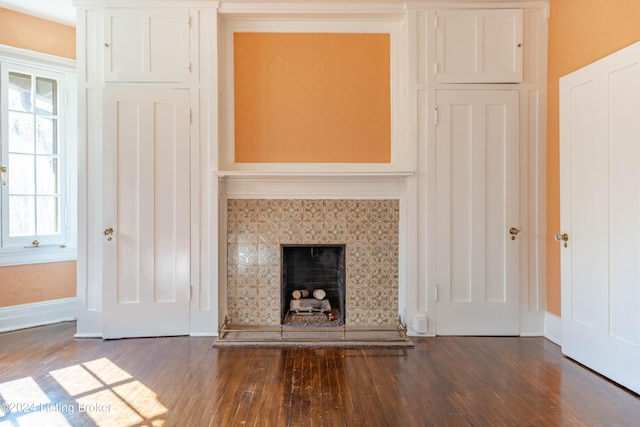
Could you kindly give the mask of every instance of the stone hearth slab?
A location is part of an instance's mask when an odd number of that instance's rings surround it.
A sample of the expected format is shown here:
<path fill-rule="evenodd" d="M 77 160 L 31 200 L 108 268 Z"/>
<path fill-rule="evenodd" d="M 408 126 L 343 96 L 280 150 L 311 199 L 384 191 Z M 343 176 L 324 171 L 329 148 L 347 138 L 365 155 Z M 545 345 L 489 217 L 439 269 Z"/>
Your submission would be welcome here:
<path fill-rule="evenodd" d="M 403 330 L 395 327 L 368 328 L 362 327 L 347 327 L 307 328 L 298 328 L 266 326 L 230 326 L 225 330 L 221 331 L 219 337 L 213 344 L 214 348 L 235 347 L 270 347 L 274 348 L 291 347 L 324 347 L 356 348 L 371 347 L 398 348 L 413 348 L 414 344 L 406 335 Z"/>

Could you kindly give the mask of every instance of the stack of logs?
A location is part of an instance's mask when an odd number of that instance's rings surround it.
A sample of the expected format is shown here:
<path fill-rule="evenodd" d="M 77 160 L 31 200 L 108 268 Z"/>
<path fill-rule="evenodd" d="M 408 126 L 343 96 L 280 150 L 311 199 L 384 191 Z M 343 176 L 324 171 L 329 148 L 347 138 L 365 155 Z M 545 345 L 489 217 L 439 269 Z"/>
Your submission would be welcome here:
<path fill-rule="evenodd" d="M 294 290 L 292 293 L 292 299 L 290 305 L 290 310 L 297 313 L 326 312 L 331 312 L 331 306 L 328 300 L 325 299 L 326 295 L 325 291 L 321 289 L 317 289 L 313 291 L 313 298 L 309 298 L 309 290 Z"/>
<path fill-rule="evenodd" d="M 309 291 L 305 289 L 306 290 L 294 290 L 292 293 L 292 298 L 296 300 L 299 300 L 303 298 L 307 298 L 309 295 Z M 317 289 L 313 291 L 313 297 L 317 300 L 322 300 L 326 297 L 326 293 L 323 289 Z"/>

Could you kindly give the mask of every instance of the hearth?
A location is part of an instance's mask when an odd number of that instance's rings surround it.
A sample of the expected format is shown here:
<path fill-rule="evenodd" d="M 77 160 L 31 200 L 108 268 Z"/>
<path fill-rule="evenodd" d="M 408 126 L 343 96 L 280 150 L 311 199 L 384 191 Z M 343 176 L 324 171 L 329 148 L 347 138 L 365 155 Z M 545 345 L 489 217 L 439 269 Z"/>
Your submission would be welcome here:
<path fill-rule="evenodd" d="M 336 326 L 343 325 L 345 320 L 345 245 L 282 245 L 282 271 L 281 316 L 282 324 L 294 324 L 298 326 Z"/>

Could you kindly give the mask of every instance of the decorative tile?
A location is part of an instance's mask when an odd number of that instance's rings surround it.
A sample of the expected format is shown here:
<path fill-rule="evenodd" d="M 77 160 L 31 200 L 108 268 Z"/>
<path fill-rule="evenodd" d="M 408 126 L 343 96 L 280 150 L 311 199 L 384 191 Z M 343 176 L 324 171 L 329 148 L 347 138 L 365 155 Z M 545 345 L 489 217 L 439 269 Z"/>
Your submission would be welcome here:
<path fill-rule="evenodd" d="M 302 200 L 302 221 L 322 221 L 324 217 L 324 200 Z"/>
<path fill-rule="evenodd" d="M 236 297 L 237 305 L 239 310 L 244 309 L 251 309 L 257 312 L 258 302 L 258 296 L 257 287 L 238 286 L 236 292 Z"/>
<path fill-rule="evenodd" d="M 382 223 L 376 223 L 375 227 L 371 227 L 369 231 L 369 238 L 372 243 L 386 243 L 390 242 L 392 237 L 391 234 L 391 227 L 390 223 L 384 222 Z"/>
<path fill-rule="evenodd" d="M 257 221 L 258 217 L 257 200 L 253 200 L 237 199 L 235 205 L 235 220 L 243 222 L 253 222 Z"/>
<path fill-rule="evenodd" d="M 240 222 L 234 224 L 237 224 L 237 244 L 253 244 L 258 243 L 258 222 Z"/>
<path fill-rule="evenodd" d="M 258 244 L 258 265 L 279 265 L 280 261 L 280 246 L 273 244 Z"/>
<path fill-rule="evenodd" d="M 237 264 L 237 244 L 228 244 L 227 247 L 227 264 L 229 268 L 234 268 Z"/>
<path fill-rule="evenodd" d="M 346 242 L 346 222 L 332 221 L 325 221 L 324 226 L 324 236 L 328 244 L 329 243 L 342 243 Z"/>
<path fill-rule="evenodd" d="M 366 293 L 367 303 L 366 307 L 372 310 L 383 310 L 391 308 L 391 309 L 395 308 L 393 301 L 393 292 L 391 289 L 387 289 L 378 287 L 373 287 Z"/>
<path fill-rule="evenodd" d="M 237 200 L 233 199 L 228 199 L 227 202 L 227 217 L 230 218 L 237 218 L 237 208 L 236 204 Z"/>
<path fill-rule="evenodd" d="M 274 290 L 269 288 L 259 288 L 258 293 L 258 307 L 261 312 L 265 312 L 271 310 L 275 308 L 279 313 L 281 308 L 281 297 L 279 289 Z"/>
<path fill-rule="evenodd" d="M 347 251 L 346 260 L 347 268 L 358 266 L 369 263 L 370 261 L 369 246 L 362 244 L 351 244 L 346 247 Z"/>
<path fill-rule="evenodd" d="M 280 243 L 300 243 L 302 238 L 301 230 L 301 226 L 299 222 L 286 221 L 288 222 L 282 222 L 279 227 Z"/>
<path fill-rule="evenodd" d="M 241 325 L 258 325 L 260 324 L 256 316 L 257 313 L 255 309 L 236 309 L 236 316 L 234 316 L 234 323 Z"/>
<path fill-rule="evenodd" d="M 280 263 L 274 265 L 258 265 L 258 286 L 261 287 L 279 290 L 281 283 L 281 278 Z"/>
<path fill-rule="evenodd" d="M 280 325 L 281 321 L 280 316 L 280 309 L 279 307 L 276 309 L 271 309 L 263 311 L 261 314 L 262 325 L 273 326 Z"/>
<path fill-rule="evenodd" d="M 380 287 L 391 286 L 392 282 L 392 272 L 385 266 L 379 266 L 372 268 L 369 274 L 369 279 L 372 285 Z"/>
<path fill-rule="evenodd" d="M 347 203 L 348 214 L 347 217 L 349 222 L 358 221 L 364 221 L 368 220 L 369 212 L 370 200 L 348 200 Z"/>
<path fill-rule="evenodd" d="M 368 243 L 368 236 L 369 228 L 366 223 L 360 222 L 353 222 L 348 225 L 347 243 Z"/>
<path fill-rule="evenodd" d="M 347 288 L 350 286 L 355 286 L 353 287 L 361 286 L 368 282 L 368 278 L 367 269 L 365 266 L 355 266 L 355 267 L 347 270 L 346 275 L 346 284 Z"/>
<path fill-rule="evenodd" d="M 237 247 L 237 265 L 257 265 L 257 245 L 253 245 L 247 244 L 242 245 L 238 244 Z"/>
<path fill-rule="evenodd" d="M 366 315 L 367 310 L 363 309 L 355 309 L 351 310 L 347 310 L 346 317 L 346 324 L 350 325 L 361 326 L 368 324 L 367 319 L 367 313 Z"/>
<path fill-rule="evenodd" d="M 237 243 L 237 223 L 234 221 L 232 221 L 227 223 L 227 243 Z"/>
<path fill-rule="evenodd" d="M 238 287 L 257 286 L 258 282 L 258 267 L 254 265 L 238 265 L 237 270 L 236 282 Z"/>
<path fill-rule="evenodd" d="M 328 221 L 347 222 L 347 202 L 343 200 L 325 200 L 325 212 L 324 219 Z"/>
<path fill-rule="evenodd" d="M 258 208 L 258 220 L 262 222 L 278 222 L 281 217 L 280 201 L 276 200 L 266 200 L 258 200 L 257 204 Z"/>
<path fill-rule="evenodd" d="M 302 240 L 303 243 L 318 243 L 322 241 L 324 237 L 324 225 L 322 221 L 311 220 L 307 221 L 303 221 L 301 226 Z"/>
<path fill-rule="evenodd" d="M 281 207 L 281 219 L 284 221 L 302 221 L 302 200 L 283 200 Z"/>
<path fill-rule="evenodd" d="M 258 243 L 273 243 L 277 244 L 280 240 L 279 231 L 279 221 L 272 221 L 270 222 L 260 222 L 258 225 Z"/>
<path fill-rule="evenodd" d="M 392 201 L 386 200 L 371 200 L 369 208 L 370 217 L 373 221 L 382 222 L 388 222 L 392 220 L 393 208 Z"/>
<path fill-rule="evenodd" d="M 369 247 L 368 257 L 368 261 L 373 264 L 376 264 L 380 266 L 389 266 L 390 264 L 392 253 L 391 255 L 390 245 L 382 244 L 376 244 Z"/>

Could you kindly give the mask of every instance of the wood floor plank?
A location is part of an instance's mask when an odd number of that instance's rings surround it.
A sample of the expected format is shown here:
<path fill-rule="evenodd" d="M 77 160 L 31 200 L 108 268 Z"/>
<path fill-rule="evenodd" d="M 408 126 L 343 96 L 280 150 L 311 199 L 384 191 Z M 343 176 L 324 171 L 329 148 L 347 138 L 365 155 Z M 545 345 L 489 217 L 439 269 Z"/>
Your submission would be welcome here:
<path fill-rule="evenodd" d="M 0 334 L 0 424 L 27 426 L 51 425 L 57 423 L 78 426 L 164 425 L 169 426 L 320 426 L 325 427 L 401 425 L 406 426 L 537 426 L 546 425 L 633 426 L 640 420 L 640 397 L 563 356 L 558 346 L 543 338 L 443 337 L 414 339 L 414 349 L 264 348 L 212 348 L 213 339 L 189 337 L 131 339 L 108 341 L 93 339 L 74 339 L 75 323 L 68 322 L 59 324 Z M 105 405 L 103 410 L 88 411 L 81 407 L 82 401 Z"/>

